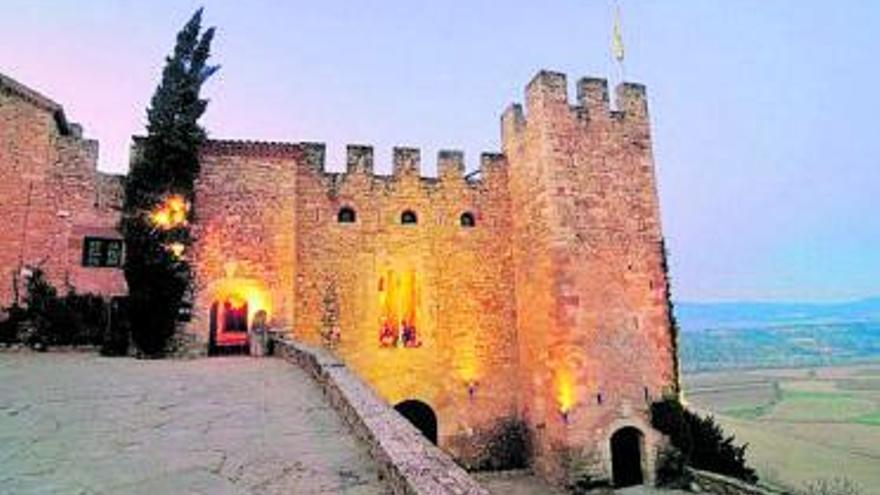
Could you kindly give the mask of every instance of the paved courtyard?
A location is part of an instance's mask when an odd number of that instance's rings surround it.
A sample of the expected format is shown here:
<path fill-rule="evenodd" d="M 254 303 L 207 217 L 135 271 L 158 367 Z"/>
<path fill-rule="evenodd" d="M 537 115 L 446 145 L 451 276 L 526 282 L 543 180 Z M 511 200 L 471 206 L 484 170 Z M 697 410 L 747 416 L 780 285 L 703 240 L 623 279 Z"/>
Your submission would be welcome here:
<path fill-rule="evenodd" d="M 324 400 L 319 389 L 298 369 L 278 359 L 220 358 L 189 361 L 146 361 L 102 358 L 91 354 L 30 354 L 0 353 L 0 493 L 28 494 L 43 493 L 84 494 L 121 493 L 160 495 L 165 493 L 366 494 L 386 493 L 365 447 L 352 436 L 336 412 Z"/>

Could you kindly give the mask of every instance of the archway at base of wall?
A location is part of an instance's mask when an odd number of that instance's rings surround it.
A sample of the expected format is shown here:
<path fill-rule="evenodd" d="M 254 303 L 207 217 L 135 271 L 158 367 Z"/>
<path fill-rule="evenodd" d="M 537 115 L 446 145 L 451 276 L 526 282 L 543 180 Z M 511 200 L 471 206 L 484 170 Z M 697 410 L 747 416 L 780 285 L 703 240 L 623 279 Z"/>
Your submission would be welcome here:
<path fill-rule="evenodd" d="M 644 478 L 642 466 L 643 448 L 643 433 L 635 427 L 625 427 L 616 431 L 611 437 L 612 470 L 613 474 L 614 487 L 618 488 L 644 484 Z"/>
<path fill-rule="evenodd" d="M 233 306 L 229 300 L 222 301 L 216 300 L 211 305 L 209 315 L 209 325 L 208 356 L 240 355 L 249 353 L 248 338 L 248 306 L 246 301 Z"/>
<path fill-rule="evenodd" d="M 421 433 L 433 443 L 437 445 L 438 430 L 437 419 L 436 415 L 431 407 L 425 403 L 417 400 L 406 400 L 395 405 L 394 409 L 417 428 Z"/>

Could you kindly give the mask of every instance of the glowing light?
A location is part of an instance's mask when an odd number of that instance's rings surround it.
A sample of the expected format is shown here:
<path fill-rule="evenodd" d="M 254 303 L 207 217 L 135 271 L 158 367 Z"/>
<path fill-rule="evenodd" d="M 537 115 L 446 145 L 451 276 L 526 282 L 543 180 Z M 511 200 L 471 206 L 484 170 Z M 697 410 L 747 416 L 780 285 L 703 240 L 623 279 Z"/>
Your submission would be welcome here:
<path fill-rule="evenodd" d="M 556 371 L 555 381 L 556 395 L 560 411 L 563 415 L 565 419 L 574 406 L 575 402 L 574 382 L 573 377 L 570 371 L 566 369 L 560 369 Z"/>
<path fill-rule="evenodd" d="M 171 195 L 150 214 L 150 220 L 154 226 L 162 230 L 169 230 L 187 225 L 187 218 L 189 211 L 189 205 L 181 195 Z"/>
<path fill-rule="evenodd" d="M 237 294 L 234 294 L 229 296 L 226 300 L 229 304 L 232 309 L 238 310 L 244 307 L 247 303 L 247 299 Z"/>
<path fill-rule="evenodd" d="M 267 319 L 272 313 L 272 308 L 270 296 L 261 283 L 253 279 L 243 278 L 224 278 L 215 290 L 215 299 L 223 303 L 228 303 L 231 309 L 237 310 L 246 306 L 248 314 L 247 316 L 249 325 L 251 324 L 256 313 L 262 310 L 266 312 Z"/>
<path fill-rule="evenodd" d="M 179 242 L 174 242 L 167 246 L 168 251 L 172 253 L 177 259 L 183 259 L 186 248 L 184 244 Z"/>
<path fill-rule="evenodd" d="M 411 270 L 400 273 L 387 269 L 386 276 L 380 277 L 378 286 L 380 311 L 379 327 L 380 331 L 379 341 L 382 347 L 421 347 L 421 342 L 418 337 L 418 330 L 420 293 L 415 271 Z"/>

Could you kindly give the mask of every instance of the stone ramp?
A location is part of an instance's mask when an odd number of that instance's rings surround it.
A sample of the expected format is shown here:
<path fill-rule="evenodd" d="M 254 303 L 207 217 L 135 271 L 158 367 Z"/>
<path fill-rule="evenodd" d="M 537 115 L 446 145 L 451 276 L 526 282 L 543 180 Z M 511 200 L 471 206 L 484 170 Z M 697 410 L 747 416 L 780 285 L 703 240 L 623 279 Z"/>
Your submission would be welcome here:
<path fill-rule="evenodd" d="M 230 357 L 183 361 L 176 360 L 146 361 L 122 358 L 104 358 L 89 354 L 62 354 L 0 353 L 0 493 L 98 493 L 323 494 L 386 494 L 389 488 L 378 480 L 378 469 L 362 442 L 356 439 L 313 381 L 302 370 L 280 360 Z"/>

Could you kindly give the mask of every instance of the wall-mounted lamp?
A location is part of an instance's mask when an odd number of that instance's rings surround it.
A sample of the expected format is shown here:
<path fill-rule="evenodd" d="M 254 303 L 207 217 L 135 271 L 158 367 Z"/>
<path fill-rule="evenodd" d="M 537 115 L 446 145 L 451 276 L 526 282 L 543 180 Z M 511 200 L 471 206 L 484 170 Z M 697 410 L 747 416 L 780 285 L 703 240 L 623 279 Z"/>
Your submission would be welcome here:
<path fill-rule="evenodd" d="M 475 395 L 478 383 L 475 381 L 469 381 L 467 385 L 468 395 L 470 399 L 473 399 Z"/>

